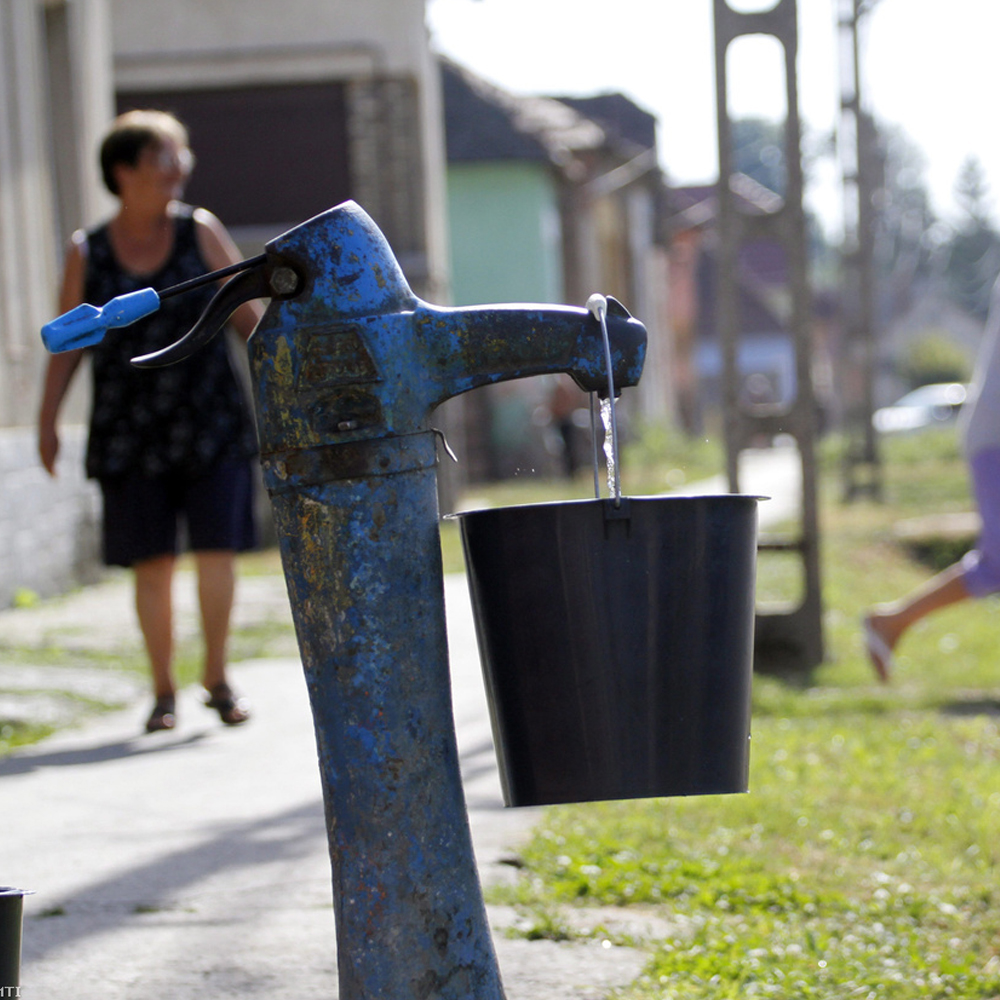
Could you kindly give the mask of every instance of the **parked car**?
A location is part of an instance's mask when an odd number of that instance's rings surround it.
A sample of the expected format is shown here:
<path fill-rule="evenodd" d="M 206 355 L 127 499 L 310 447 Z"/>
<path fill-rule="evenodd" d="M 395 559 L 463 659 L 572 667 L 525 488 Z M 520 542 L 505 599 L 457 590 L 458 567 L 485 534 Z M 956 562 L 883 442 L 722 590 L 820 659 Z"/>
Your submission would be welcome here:
<path fill-rule="evenodd" d="M 967 387 L 959 382 L 927 384 L 911 391 L 889 406 L 878 409 L 873 416 L 873 425 L 879 433 L 892 433 L 915 430 L 929 426 L 945 424 L 955 419 L 967 396 Z"/>

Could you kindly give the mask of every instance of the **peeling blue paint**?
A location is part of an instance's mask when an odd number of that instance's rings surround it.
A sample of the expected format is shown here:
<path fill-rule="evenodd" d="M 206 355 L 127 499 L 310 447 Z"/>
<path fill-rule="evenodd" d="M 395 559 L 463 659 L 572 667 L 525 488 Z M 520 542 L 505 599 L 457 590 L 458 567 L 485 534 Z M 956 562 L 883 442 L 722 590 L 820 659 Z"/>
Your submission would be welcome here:
<path fill-rule="evenodd" d="M 297 297 L 272 301 L 249 344 L 265 482 L 269 490 L 314 719 L 330 842 L 342 1000 L 501 1000 L 503 993 L 479 885 L 462 788 L 452 713 L 438 519 L 435 436 L 429 420 L 438 403 L 480 385 L 563 370 L 586 389 L 601 390 L 607 382 L 600 326 L 585 309 L 523 305 L 448 310 L 428 305 L 414 296 L 381 232 L 359 207 L 347 202 L 268 244 L 268 256 L 305 279 Z M 623 311 L 608 318 L 616 387 L 636 384 L 644 360 L 645 330 Z"/>

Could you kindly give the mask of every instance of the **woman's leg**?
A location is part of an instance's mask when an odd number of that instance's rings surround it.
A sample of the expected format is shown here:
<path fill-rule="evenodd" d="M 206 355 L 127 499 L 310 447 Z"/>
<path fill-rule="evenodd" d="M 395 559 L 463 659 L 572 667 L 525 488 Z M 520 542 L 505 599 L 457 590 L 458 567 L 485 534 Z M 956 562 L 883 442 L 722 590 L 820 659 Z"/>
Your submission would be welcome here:
<path fill-rule="evenodd" d="M 227 681 L 226 672 L 227 650 L 231 616 L 235 592 L 235 554 L 227 550 L 210 550 L 195 552 L 198 575 L 198 589 L 205 647 L 204 686 L 210 695 L 208 706 L 217 710 L 222 721 L 228 725 L 235 725 L 245 722 L 250 716 L 245 704 L 235 696 Z"/>
<path fill-rule="evenodd" d="M 198 577 L 198 592 L 205 651 L 203 683 L 210 695 L 209 706 L 217 710 L 223 722 L 232 726 L 245 721 L 250 715 L 230 689 L 226 678 L 228 642 L 235 594 L 236 552 L 249 548 L 253 541 L 252 477 L 249 462 L 222 462 L 208 474 L 187 484 L 184 504 L 190 543 L 196 562 Z"/>
<path fill-rule="evenodd" d="M 198 581 L 198 594 L 204 642 L 205 655 L 203 685 L 209 691 L 221 684 L 226 683 L 226 665 L 229 631 L 235 592 L 235 555 L 229 551 L 203 551 L 195 553 Z"/>
<path fill-rule="evenodd" d="M 140 561 L 134 565 L 136 610 L 150 663 L 155 697 L 173 695 L 175 688 L 172 672 L 173 642 L 172 617 L 172 586 L 175 558 L 171 553 Z"/>
<path fill-rule="evenodd" d="M 977 546 L 960 561 L 952 565 L 906 596 L 890 603 L 876 606 L 864 619 L 867 650 L 874 667 L 881 680 L 887 680 L 892 666 L 892 652 L 904 632 L 918 621 L 930 614 L 971 597 L 981 597 L 1000 590 L 1000 448 L 990 448 L 975 454 L 969 463 L 973 491 L 980 514 L 981 530 Z"/>
<path fill-rule="evenodd" d="M 957 563 L 940 573 L 905 597 L 893 602 L 876 606 L 865 618 L 869 626 L 882 640 L 890 651 L 895 647 L 904 631 L 927 615 L 964 600 L 970 596 L 964 580 L 965 570 L 961 563 Z"/>

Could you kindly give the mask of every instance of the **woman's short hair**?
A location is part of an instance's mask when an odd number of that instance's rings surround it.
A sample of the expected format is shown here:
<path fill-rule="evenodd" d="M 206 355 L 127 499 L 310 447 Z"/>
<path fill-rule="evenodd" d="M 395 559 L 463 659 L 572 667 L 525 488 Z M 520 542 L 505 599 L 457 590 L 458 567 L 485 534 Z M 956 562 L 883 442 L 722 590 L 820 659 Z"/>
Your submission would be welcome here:
<path fill-rule="evenodd" d="M 100 149 L 100 163 L 103 181 L 108 190 L 115 195 L 119 194 L 114 168 L 119 164 L 135 167 L 141 153 L 148 147 L 157 147 L 170 140 L 185 148 L 189 144 L 187 128 L 174 116 L 166 112 L 155 110 L 132 110 L 115 118 L 103 139 Z"/>

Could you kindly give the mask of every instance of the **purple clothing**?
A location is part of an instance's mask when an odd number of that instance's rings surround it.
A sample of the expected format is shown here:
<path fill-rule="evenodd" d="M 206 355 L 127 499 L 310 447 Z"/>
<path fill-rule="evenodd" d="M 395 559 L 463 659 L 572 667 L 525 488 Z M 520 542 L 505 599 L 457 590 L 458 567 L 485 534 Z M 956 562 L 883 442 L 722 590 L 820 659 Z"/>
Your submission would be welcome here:
<path fill-rule="evenodd" d="M 990 309 L 968 397 L 960 415 L 959 426 L 971 474 L 973 491 L 982 521 L 981 534 L 976 547 L 965 555 L 961 561 L 963 582 L 971 596 L 980 597 L 1000 591 L 1000 279 L 992 290 Z"/>
<path fill-rule="evenodd" d="M 1000 591 L 1000 447 L 982 449 L 970 459 L 970 467 L 973 489 L 982 521 L 981 534 L 976 547 L 962 558 L 962 579 L 971 597 L 981 597 Z"/>

